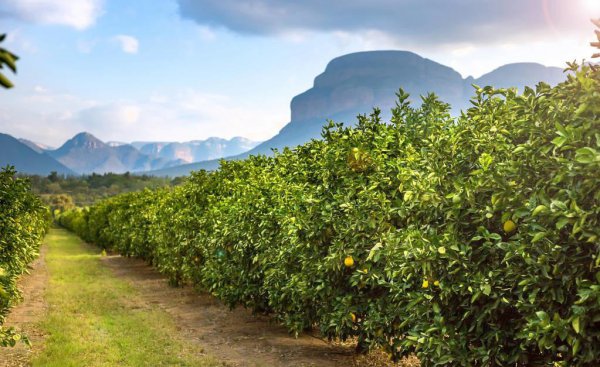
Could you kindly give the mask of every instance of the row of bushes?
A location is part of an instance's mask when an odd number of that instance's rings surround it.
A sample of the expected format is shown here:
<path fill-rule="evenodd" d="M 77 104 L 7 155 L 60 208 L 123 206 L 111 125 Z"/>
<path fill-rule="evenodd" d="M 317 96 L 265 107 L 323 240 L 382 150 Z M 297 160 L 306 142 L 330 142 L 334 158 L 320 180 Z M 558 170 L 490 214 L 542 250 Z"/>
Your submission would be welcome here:
<path fill-rule="evenodd" d="M 323 130 L 323 138 L 269 157 L 259 156 L 240 161 L 224 161 L 216 172 L 196 172 L 180 187 L 126 194 L 60 216 L 60 222 L 88 241 L 124 254 L 145 259 L 177 283 L 187 282 L 209 291 L 232 307 L 240 305 L 273 315 L 294 333 L 317 326 L 326 338 L 357 338 L 359 350 L 383 348 L 396 358 L 415 353 L 424 365 L 498 366 L 521 365 L 597 366 L 600 352 L 600 73 L 589 66 L 572 65 L 565 82 L 553 88 L 542 83 L 519 94 L 510 89 L 477 88 L 472 107 L 453 119 L 448 106 L 433 95 L 424 96 L 420 108 L 412 108 L 401 90 L 390 123 L 381 123 L 379 111 L 360 117 L 353 129 L 332 123 Z"/>
<path fill-rule="evenodd" d="M 13 167 L 5 167 L 0 172 L 0 346 L 12 346 L 23 337 L 13 329 L 3 327 L 4 320 L 11 306 L 18 300 L 20 295 L 16 285 L 17 278 L 26 271 L 28 264 L 38 255 L 39 247 L 50 222 L 50 214 L 39 198 L 32 193 L 28 180 L 15 177 L 16 173 Z"/>

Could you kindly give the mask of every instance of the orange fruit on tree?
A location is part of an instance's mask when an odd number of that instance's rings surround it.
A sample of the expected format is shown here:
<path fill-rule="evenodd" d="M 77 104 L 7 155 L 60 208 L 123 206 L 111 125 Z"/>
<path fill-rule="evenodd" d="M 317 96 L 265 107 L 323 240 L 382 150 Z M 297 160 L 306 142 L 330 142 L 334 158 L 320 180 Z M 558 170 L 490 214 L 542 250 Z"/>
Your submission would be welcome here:
<path fill-rule="evenodd" d="M 515 222 L 509 219 L 505 223 L 504 221 L 503 228 L 504 232 L 509 233 L 511 233 L 515 231 L 516 230 L 516 226 Z"/>
<path fill-rule="evenodd" d="M 352 256 L 347 256 L 344 260 L 344 265 L 348 268 L 349 268 L 354 266 L 354 260 Z"/>

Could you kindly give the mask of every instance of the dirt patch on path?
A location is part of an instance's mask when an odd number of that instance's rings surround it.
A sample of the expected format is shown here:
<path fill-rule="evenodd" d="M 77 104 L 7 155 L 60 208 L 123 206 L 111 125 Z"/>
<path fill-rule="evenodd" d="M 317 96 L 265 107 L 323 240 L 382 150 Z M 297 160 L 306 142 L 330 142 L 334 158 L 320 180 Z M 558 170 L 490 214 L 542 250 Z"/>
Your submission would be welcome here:
<path fill-rule="evenodd" d="M 211 295 L 197 292 L 192 287 L 175 288 L 168 285 L 166 278 L 140 260 L 124 258 L 119 256 L 106 256 L 101 261 L 118 276 L 126 280 L 139 292 L 146 305 L 132 305 L 140 308 L 158 306 L 172 316 L 185 338 L 198 344 L 206 353 L 226 362 L 228 366 L 276 367 L 291 366 L 346 367 L 356 365 L 355 357 L 351 346 L 334 345 L 311 335 L 302 335 L 297 338 L 289 335 L 285 328 L 271 322 L 268 317 L 252 315 L 248 310 L 241 308 L 230 310 Z"/>
<path fill-rule="evenodd" d="M 45 299 L 45 295 L 48 283 L 49 275 L 46 265 L 45 258 L 47 251 L 47 246 L 43 245 L 40 250 L 40 256 L 31 264 L 31 268 L 28 274 L 23 275 L 18 282 L 19 289 L 22 291 L 23 301 L 16 306 L 12 308 L 6 320 L 4 325 L 8 327 L 12 326 L 26 334 L 32 343 L 32 348 L 27 347 L 24 343 L 19 343 L 14 347 L 0 348 L 0 367 L 14 367 L 29 366 L 32 355 L 41 349 L 45 336 L 43 331 L 38 326 L 39 322 L 43 319 L 47 311 L 47 305 Z"/>

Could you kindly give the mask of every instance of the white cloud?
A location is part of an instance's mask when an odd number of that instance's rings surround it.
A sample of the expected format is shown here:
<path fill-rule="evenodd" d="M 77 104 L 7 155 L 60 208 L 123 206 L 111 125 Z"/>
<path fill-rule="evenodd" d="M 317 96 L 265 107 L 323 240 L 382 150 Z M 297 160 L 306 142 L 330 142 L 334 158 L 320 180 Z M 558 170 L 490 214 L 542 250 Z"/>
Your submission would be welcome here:
<path fill-rule="evenodd" d="M 33 23 L 65 25 L 80 30 L 86 29 L 94 24 L 96 20 L 102 13 L 103 0 L 3 0 L 0 4 L 0 18 L 5 17 L 10 17 Z"/>
<path fill-rule="evenodd" d="M 139 41 L 135 37 L 128 35 L 118 35 L 114 37 L 113 36 L 113 40 L 119 43 L 121 48 L 123 52 L 131 54 L 135 54 L 138 53 L 139 49 Z"/>
<path fill-rule="evenodd" d="M 78 112 L 75 118 L 79 121 L 80 124 L 85 124 L 97 129 L 103 127 L 121 129 L 121 130 L 130 128 L 135 126 L 139 119 L 140 115 L 140 107 L 135 104 L 122 102 L 116 102 L 114 103 L 103 104 L 84 109 Z"/>

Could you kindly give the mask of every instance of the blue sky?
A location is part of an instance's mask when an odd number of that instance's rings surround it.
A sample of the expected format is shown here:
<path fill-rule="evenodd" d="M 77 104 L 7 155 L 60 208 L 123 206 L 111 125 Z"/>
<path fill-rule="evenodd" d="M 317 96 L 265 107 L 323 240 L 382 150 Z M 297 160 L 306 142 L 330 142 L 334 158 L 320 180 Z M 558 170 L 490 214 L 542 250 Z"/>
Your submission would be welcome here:
<path fill-rule="evenodd" d="M 20 56 L 17 75 L 7 74 L 17 87 L 0 91 L 0 132 L 56 146 L 79 131 L 87 131 L 106 141 L 166 140 L 184 141 L 217 136 L 228 138 L 239 135 L 260 141 L 271 137 L 289 121 L 289 104 L 292 97 L 311 87 L 314 77 L 321 73 L 332 58 L 356 51 L 387 49 L 409 50 L 452 67 L 465 76 L 477 76 L 509 62 L 534 61 L 547 65 L 564 66 L 564 62 L 588 57 L 592 52 L 587 43 L 593 38 L 593 27 L 587 19 L 600 16 L 600 0 L 332 0 L 326 1 L 228 0 L 0 0 L 0 32 L 9 34 L 3 46 Z"/>

